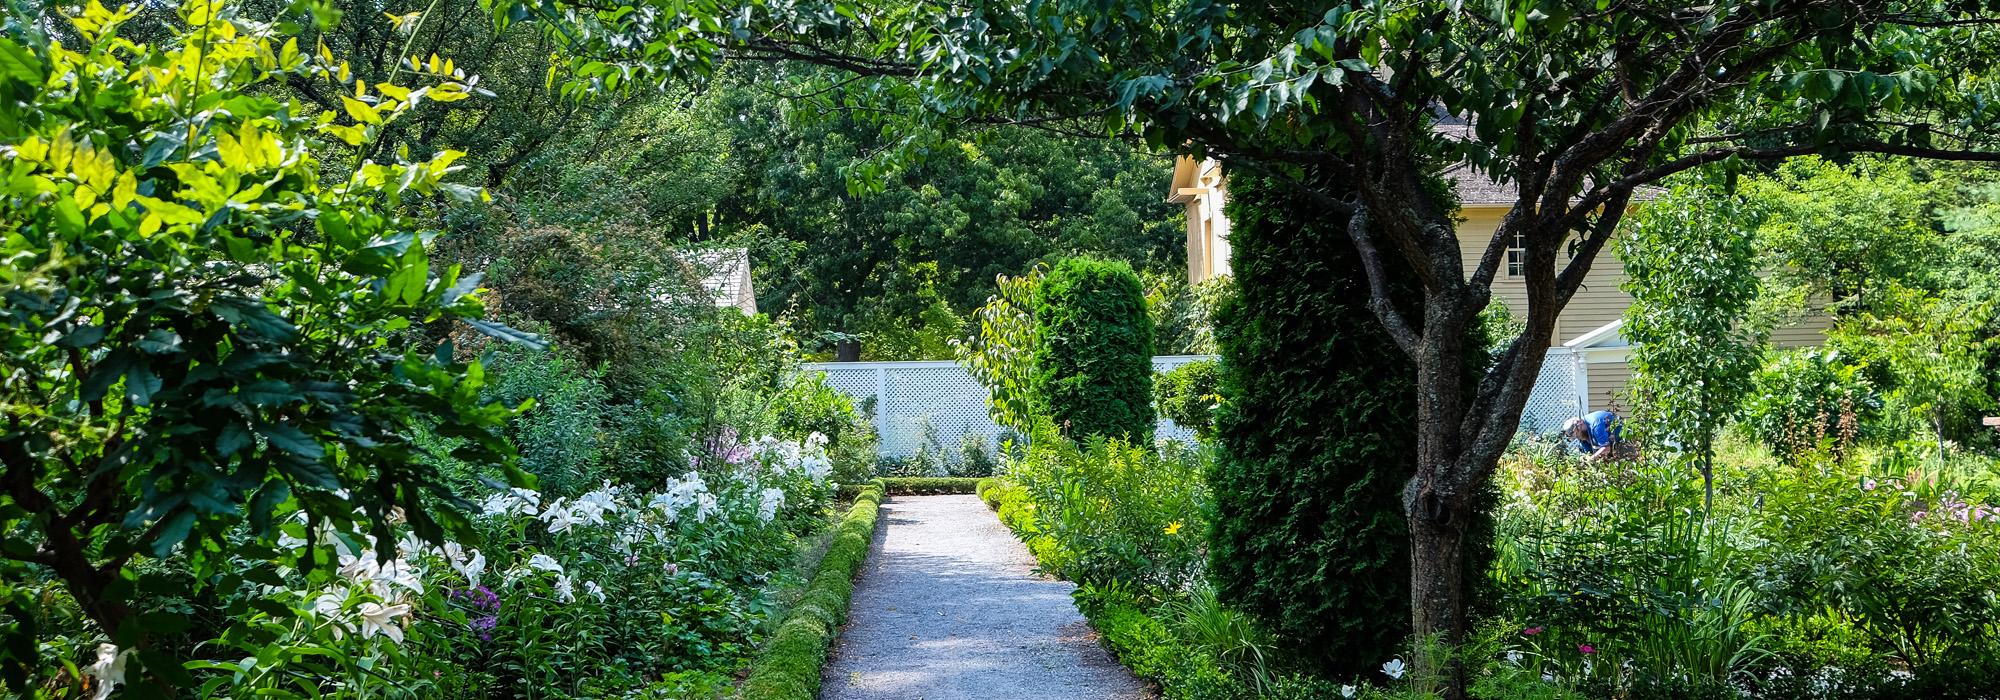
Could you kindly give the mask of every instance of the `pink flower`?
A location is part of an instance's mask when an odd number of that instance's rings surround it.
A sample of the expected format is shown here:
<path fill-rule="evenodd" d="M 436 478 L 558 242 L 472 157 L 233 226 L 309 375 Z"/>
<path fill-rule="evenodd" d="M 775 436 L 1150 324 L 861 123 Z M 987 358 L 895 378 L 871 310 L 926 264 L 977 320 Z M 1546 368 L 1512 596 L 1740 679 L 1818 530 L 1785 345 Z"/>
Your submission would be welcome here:
<path fill-rule="evenodd" d="M 1862 485 L 1863 490 L 1871 491 L 1877 488 L 1877 481 L 1872 478 L 1864 478 Z"/>
<path fill-rule="evenodd" d="M 1525 636 L 1531 636 L 1539 634 L 1543 632 L 1545 628 L 1541 626 L 1535 626 L 1523 630 L 1522 634 Z"/>
<path fill-rule="evenodd" d="M 1592 654 L 1596 653 L 1596 649 L 1588 644 L 1578 645 L 1578 650 L 1583 654 Z"/>

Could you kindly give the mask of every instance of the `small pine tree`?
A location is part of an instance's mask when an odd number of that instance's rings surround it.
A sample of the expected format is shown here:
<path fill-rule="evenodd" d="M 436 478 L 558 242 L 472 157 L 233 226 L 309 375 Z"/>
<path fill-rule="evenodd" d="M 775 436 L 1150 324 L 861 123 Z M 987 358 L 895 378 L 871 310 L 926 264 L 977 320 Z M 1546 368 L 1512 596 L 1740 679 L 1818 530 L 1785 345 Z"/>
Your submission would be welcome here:
<path fill-rule="evenodd" d="M 1072 436 L 1102 435 L 1142 443 L 1151 441 L 1155 424 L 1152 398 L 1153 325 L 1148 315 L 1141 280 L 1128 264 L 1080 257 L 1067 259 L 1052 267 L 1043 283 L 1035 316 L 1040 341 L 1034 356 L 1034 395 L 1042 411 Z"/>

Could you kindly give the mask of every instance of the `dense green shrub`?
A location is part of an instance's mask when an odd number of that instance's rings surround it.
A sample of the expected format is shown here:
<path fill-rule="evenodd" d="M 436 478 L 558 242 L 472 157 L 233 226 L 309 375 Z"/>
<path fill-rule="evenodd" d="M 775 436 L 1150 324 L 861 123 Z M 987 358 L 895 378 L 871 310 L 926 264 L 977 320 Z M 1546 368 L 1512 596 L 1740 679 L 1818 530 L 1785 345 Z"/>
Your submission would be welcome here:
<path fill-rule="evenodd" d="M 774 433 L 798 439 L 818 432 L 827 439 L 826 452 L 832 464 L 833 478 L 837 483 L 858 483 L 866 481 L 876 462 L 878 437 L 868 416 L 858 409 L 850 397 L 827 384 L 825 373 L 803 372 L 781 388 L 774 400 Z"/>
<path fill-rule="evenodd" d="M 1160 416 L 1172 421 L 1180 427 L 1193 431 L 1199 439 L 1205 442 L 1213 438 L 1213 412 L 1219 404 L 1217 362 L 1210 360 L 1203 360 L 1187 364 L 1157 376 L 1154 385 L 1155 399 Z"/>
<path fill-rule="evenodd" d="M 1765 597 L 1765 608 L 1797 617 L 1831 614 L 1842 624 L 1852 628 L 1875 656 L 1899 659 L 1914 673 L 1913 696 L 1948 697 L 2000 668 L 2000 531 L 2000 508 L 1971 499 L 1955 485 L 1863 476 L 1854 470 L 1813 468 L 1782 474 L 1765 494 L 1740 565 Z"/>
<path fill-rule="evenodd" d="M 1153 329 L 1138 275 L 1125 263 L 1073 257 L 1054 265 L 1042 283 L 1035 318 L 1039 340 L 1034 357 L 1034 388 L 1036 405 L 1070 436 L 1100 435 L 1122 438 L 1139 443 L 1150 442 L 1156 422 L 1151 402 L 1152 382 Z"/>
<path fill-rule="evenodd" d="M 1818 348 L 1809 348 L 1777 354 L 1755 377 L 1756 389 L 1745 408 L 1744 425 L 1782 460 L 1799 464 L 1817 453 L 1844 459 L 1860 439 L 1870 436 L 1870 427 L 1883 403 L 1863 374 L 1863 368 L 1844 361 L 1839 352 Z"/>
<path fill-rule="evenodd" d="M 572 497 L 596 488 L 607 475 L 604 462 L 610 417 L 602 372 L 583 365 L 572 353 L 557 347 L 547 351 L 512 349 L 496 353 L 488 393 L 502 404 L 519 405 L 532 398 L 534 408 L 508 424 L 506 432 L 521 454 L 521 467 L 536 476 L 539 490 L 547 497 Z"/>
<path fill-rule="evenodd" d="M 987 505 L 995 510 L 1000 520 L 1026 542 L 1038 534 L 1035 528 L 1033 509 L 1026 489 L 1013 482 L 996 478 L 980 479 L 975 488 L 978 494 Z"/>
<path fill-rule="evenodd" d="M 1078 607 L 1102 636 L 1103 642 L 1136 675 L 1159 683 L 1167 700 L 1236 700 L 1256 697 L 1251 687 L 1230 674 L 1220 659 L 1199 649 L 1190 649 L 1165 621 L 1149 615 L 1130 591 L 1122 586 L 1087 586 L 1079 587 L 1075 594 Z"/>
<path fill-rule="evenodd" d="M 958 363 L 986 388 L 989 414 L 996 423 L 1012 431 L 1024 432 L 1033 430 L 1036 410 L 1034 392 L 1034 361 L 1041 342 L 1035 316 L 1047 267 L 1039 263 L 1027 273 L 1016 276 L 997 276 L 996 293 L 982 306 L 973 312 L 971 319 L 974 330 L 965 340 L 954 343 Z"/>
<path fill-rule="evenodd" d="M 1408 544 L 1400 490 L 1414 470 L 1414 370 L 1365 306 L 1368 293 L 1344 221 L 1254 175 L 1232 174 L 1230 208 L 1235 292 L 1218 309 L 1216 334 L 1221 356 L 1220 386 L 1224 404 L 1216 411 L 1215 432 L 1220 453 L 1209 475 L 1216 506 L 1210 561 L 1212 577 L 1224 600 L 1242 607 L 1329 669 L 1352 671 L 1377 664 L 1395 653 L 1408 633 Z"/>
<path fill-rule="evenodd" d="M 863 488 L 848 514 L 843 519 L 803 599 L 792 611 L 769 642 L 741 689 L 742 700 L 810 700 L 817 697 L 821 682 L 821 673 L 831 642 L 846 618 L 854 579 L 870 548 L 885 487 L 880 480 Z"/>
<path fill-rule="evenodd" d="M 260 620 L 232 630 L 247 639 L 216 639 L 231 620 L 188 614 L 189 599 L 213 600 L 245 578 L 268 581 L 334 540 L 389 533 L 390 521 L 431 540 L 468 529 L 461 501 L 450 498 L 415 434 L 426 424 L 457 435 L 465 458 L 511 468 L 514 454 L 498 431 L 514 410 L 483 399 L 481 365 L 411 328 L 483 330 L 519 341 L 534 339 L 488 321 L 479 276 L 434 259 L 436 229 L 412 216 L 443 206 L 444 193 L 471 200 L 484 194 L 452 177 L 462 152 L 434 147 L 396 157 L 379 139 L 410 112 L 472 95 L 449 71 L 409 71 L 381 82 L 348 81 L 349 67 L 299 51 L 296 25 L 254 21 L 223 5 L 48 5 L 10 11 L 0 43 L 0 142 L 6 164 L 0 182 L 0 401 L 6 415 L 0 446 L 8 486 L 0 502 L 7 561 L 0 571 L 0 681 L 16 696 L 81 697 L 85 677 L 100 698 L 127 679 L 154 694 L 188 682 L 182 664 L 211 654 L 258 655 L 272 630 L 305 626 L 298 611 L 269 600 L 235 600 Z M 345 123 L 286 98 L 284 85 L 332 85 L 335 70 L 350 86 Z M 331 651 L 296 673 L 342 686 L 367 671 Z M 281 522 L 313 516 L 320 547 L 273 546 Z M 107 642 L 120 675 L 79 673 Z M 42 627 L 28 610 L 61 608 L 65 625 Z"/>

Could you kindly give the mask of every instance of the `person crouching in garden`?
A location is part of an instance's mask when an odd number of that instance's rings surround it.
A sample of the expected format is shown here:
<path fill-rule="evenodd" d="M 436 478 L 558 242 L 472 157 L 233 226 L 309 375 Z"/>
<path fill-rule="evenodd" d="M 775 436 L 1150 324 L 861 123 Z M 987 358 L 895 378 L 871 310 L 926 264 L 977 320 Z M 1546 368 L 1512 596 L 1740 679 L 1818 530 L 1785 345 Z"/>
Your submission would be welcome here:
<path fill-rule="evenodd" d="M 1615 412 L 1604 410 L 1588 414 L 1580 418 L 1572 418 L 1565 422 L 1562 432 L 1565 444 L 1569 449 L 1591 461 L 1619 458 L 1630 458 L 1634 451 L 1622 440 L 1620 420 Z"/>

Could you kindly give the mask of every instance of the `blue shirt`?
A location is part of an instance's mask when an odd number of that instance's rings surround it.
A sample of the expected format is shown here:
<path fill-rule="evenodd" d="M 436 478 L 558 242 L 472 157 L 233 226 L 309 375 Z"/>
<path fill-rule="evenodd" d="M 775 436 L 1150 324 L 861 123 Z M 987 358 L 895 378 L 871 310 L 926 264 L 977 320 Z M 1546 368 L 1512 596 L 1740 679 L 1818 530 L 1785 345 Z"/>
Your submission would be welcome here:
<path fill-rule="evenodd" d="M 1584 420 L 1588 428 L 1591 440 L 1595 447 L 1601 447 L 1612 444 L 1619 439 L 1619 432 L 1618 417 L 1610 411 L 1597 411 L 1584 416 Z"/>

